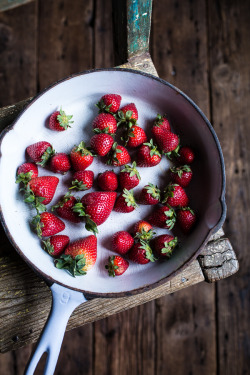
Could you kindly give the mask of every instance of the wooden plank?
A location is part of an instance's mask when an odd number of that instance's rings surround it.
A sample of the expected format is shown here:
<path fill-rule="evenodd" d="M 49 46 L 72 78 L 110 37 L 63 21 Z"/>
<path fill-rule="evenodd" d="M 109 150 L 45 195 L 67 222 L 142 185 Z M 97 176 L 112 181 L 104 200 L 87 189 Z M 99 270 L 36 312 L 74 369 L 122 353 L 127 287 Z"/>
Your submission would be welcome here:
<path fill-rule="evenodd" d="M 197 375 L 216 374 L 216 336 L 215 313 L 215 289 L 213 285 L 207 285 L 203 283 L 195 287 L 183 290 L 173 295 L 164 297 L 156 301 L 156 354 L 155 363 L 156 369 L 155 374 L 159 375 L 164 374 L 175 375 L 190 374 Z M 208 71 L 206 15 L 206 2 L 197 0 L 190 2 L 169 0 L 164 2 L 154 2 L 152 32 L 152 58 L 159 75 L 185 92 L 201 107 L 205 114 L 209 116 L 209 99 L 207 69 Z"/>
<path fill-rule="evenodd" d="M 36 61 L 35 57 L 36 51 L 36 3 L 31 3 L 18 8 L 6 12 L 0 13 L 0 37 L 1 41 L 0 54 L 0 77 L 2 86 L 2 90 L 0 90 L 0 107 L 15 103 L 16 102 L 25 98 L 32 96 L 36 93 Z"/>
<path fill-rule="evenodd" d="M 250 289 L 249 269 L 250 265 L 249 251 L 250 235 L 249 229 L 250 221 L 249 209 L 250 205 L 249 185 L 250 173 L 250 154 L 249 147 L 250 141 L 249 118 L 250 114 L 249 97 L 250 78 L 249 73 L 249 61 L 250 55 L 249 48 L 250 32 L 249 25 L 250 21 L 249 2 L 245 0 L 230 2 L 221 0 L 216 2 L 208 2 L 209 38 L 209 46 L 211 73 L 210 79 L 212 104 L 213 122 L 220 139 L 226 163 L 227 191 L 227 202 L 228 210 L 227 219 L 224 226 L 226 232 L 236 249 L 240 264 L 240 269 L 237 275 L 226 282 L 221 282 L 217 284 L 218 322 L 218 348 L 219 374 L 236 375 L 249 373 L 250 363 L 250 341 L 249 337 L 250 323 L 249 319 L 250 303 L 249 295 Z"/>
<path fill-rule="evenodd" d="M 23 5 L 32 1 L 35 1 L 33 0 L 0 0 L 0 12 L 1 12 L 18 7 L 18 6 Z"/>
<path fill-rule="evenodd" d="M 93 43 L 93 0 L 83 0 L 56 0 L 54 1 L 46 0 L 39 3 L 39 33 L 38 38 L 39 48 L 38 55 L 39 59 L 38 76 L 38 87 L 39 91 L 50 84 L 71 74 L 88 69 L 93 68 L 93 53 L 92 49 Z"/>

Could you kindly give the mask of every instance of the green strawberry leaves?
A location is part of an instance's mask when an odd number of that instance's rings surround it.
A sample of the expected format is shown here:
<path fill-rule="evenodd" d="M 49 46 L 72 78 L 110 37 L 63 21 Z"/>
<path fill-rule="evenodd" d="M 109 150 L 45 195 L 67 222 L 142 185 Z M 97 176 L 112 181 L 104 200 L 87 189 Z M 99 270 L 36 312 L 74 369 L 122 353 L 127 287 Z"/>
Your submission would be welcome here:
<path fill-rule="evenodd" d="M 178 242 L 178 238 L 176 236 L 174 239 L 168 242 L 166 242 L 165 241 L 164 246 L 161 250 L 161 253 L 168 257 L 169 258 L 171 257 L 172 253 Z"/>
<path fill-rule="evenodd" d="M 41 166 L 41 167 L 45 167 L 46 164 L 49 160 L 55 153 L 55 150 L 51 147 L 49 146 L 45 151 L 42 156 L 41 159 L 41 161 L 36 163 L 37 164 Z"/>
<path fill-rule="evenodd" d="M 158 149 L 156 145 L 154 144 L 153 139 L 150 139 L 150 141 L 142 144 L 145 145 L 149 147 L 150 149 L 150 155 L 152 158 L 155 154 L 156 155 L 160 157 L 161 157 L 161 154 Z"/>
<path fill-rule="evenodd" d="M 109 276 L 114 277 L 116 276 L 115 271 L 119 269 L 119 266 L 115 265 L 114 260 L 115 262 L 115 256 L 110 256 L 109 258 L 108 265 L 105 265 L 105 267 L 108 271 Z"/>
<path fill-rule="evenodd" d="M 60 126 L 66 130 L 69 128 L 67 127 L 72 127 L 69 125 L 75 122 L 71 120 L 73 116 L 74 115 L 66 115 L 66 113 L 62 110 L 62 106 L 60 109 L 60 113 L 57 117 L 57 121 L 58 121 Z"/>
<path fill-rule="evenodd" d="M 35 196 L 29 185 L 29 184 L 23 188 L 20 189 L 20 191 L 24 191 L 24 202 L 26 203 L 30 203 L 36 210 L 38 214 L 47 210 L 46 206 L 43 204 L 41 203 L 46 199 L 43 197 L 39 197 Z"/>
<path fill-rule="evenodd" d="M 133 190 L 129 191 L 127 189 L 123 189 L 123 193 L 122 195 L 125 199 L 125 201 L 128 207 L 132 207 L 131 206 L 135 208 L 139 206 L 137 205 L 133 194 Z"/>
<path fill-rule="evenodd" d="M 71 257 L 73 256 L 62 254 L 59 258 L 54 261 L 56 268 L 60 269 L 64 269 L 68 271 L 73 277 L 79 276 L 86 275 L 86 272 L 82 269 L 85 267 L 86 263 L 86 259 L 84 255 L 83 254 L 79 255 L 78 255 L 74 258 Z"/>
<path fill-rule="evenodd" d="M 23 172 L 18 175 L 17 174 L 16 180 L 17 185 L 19 183 L 24 183 L 22 184 L 27 185 L 28 183 L 31 179 L 33 175 L 33 173 L 34 172 L 30 171 L 26 173 L 23 173 Z"/>
<path fill-rule="evenodd" d="M 88 189 L 87 185 L 82 182 L 84 181 L 80 181 L 76 179 L 72 181 L 72 186 L 68 189 L 75 189 L 79 191 L 83 191 Z"/>
<path fill-rule="evenodd" d="M 127 164 L 125 165 L 123 170 L 121 170 L 121 172 L 125 172 L 129 173 L 129 176 L 132 177 L 135 175 L 136 175 L 136 176 L 140 181 L 141 179 L 140 175 L 137 169 L 136 168 L 136 162 L 134 161 L 131 166 Z"/>
<path fill-rule="evenodd" d="M 96 236 L 98 233 L 98 231 L 96 223 L 91 219 L 90 215 L 86 214 L 85 209 L 82 203 L 80 201 L 73 206 L 73 212 L 77 213 L 79 217 L 84 217 L 86 221 L 85 225 L 85 229 L 92 232 Z"/>

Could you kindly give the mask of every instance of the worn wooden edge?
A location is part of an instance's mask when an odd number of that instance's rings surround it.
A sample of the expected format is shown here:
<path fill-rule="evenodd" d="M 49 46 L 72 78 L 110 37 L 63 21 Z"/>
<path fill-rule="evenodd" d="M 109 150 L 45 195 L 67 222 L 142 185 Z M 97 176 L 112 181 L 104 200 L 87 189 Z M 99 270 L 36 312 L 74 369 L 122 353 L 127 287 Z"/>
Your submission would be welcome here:
<path fill-rule="evenodd" d="M 0 12 L 6 11 L 7 10 L 12 9 L 30 2 L 35 1 L 33 0 L 0 0 Z"/>

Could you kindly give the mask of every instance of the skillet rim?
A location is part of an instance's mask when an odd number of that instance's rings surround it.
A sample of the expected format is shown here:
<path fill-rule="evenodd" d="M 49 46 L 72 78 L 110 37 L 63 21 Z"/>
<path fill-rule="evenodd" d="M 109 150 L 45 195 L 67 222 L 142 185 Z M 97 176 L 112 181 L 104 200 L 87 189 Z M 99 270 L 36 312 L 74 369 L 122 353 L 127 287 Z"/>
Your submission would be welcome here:
<path fill-rule="evenodd" d="M 58 284 L 68 289 L 74 290 L 83 293 L 85 297 L 91 298 L 100 297 L 98 298 L 122 297 L 134 295 L 151 290 L 167 282 L 186 268 L 200 253 L 204 248 L 208 241 L 211 235 L 220 229 L 224 222 L 226 217 L 226 210 L 225 194 L 226 182 L 225 167 L 223 155 L 219 140 L 212 125 L 204 114 L 194 101 L 178 88 L 166 81 L 153 75 L 142 71 L 125 68 L 101 68 L 86 70 L 68 76 L 53 83 L 37 94 L 31 101 L 18 115 L 12 124 L 8 125 L 0 134 L 0 151 L 1 149 L 1 144 L 4 137 L 9 131 L 13 129 L 15 125 L 23 114 L 35 101 L 52 88 L 63 82 L 82 75 L 100 72 L 107 72 L 111 71 L 128 72 L 134 74 L 138 74 L 157 81 L 169 87 L 185 98 L 194 108 L 202 118 L 206 124 L 212 135 L 219 153 L 221 172 L 221 191 L 219 199 L 221 204 L 221 217 L 215 226 L 209 230 L 201 245 L 193 254 L 190 258 L 174 271 L 173 271 L 167 276 L 151 284 L 144 285 L 138 288 L 123 292 L 109 293 L 97 293 L 86 291 L 82 289 L 72 287 L 58 281 L 40 270 L 36 265 L 32 263 L 15 242 L 6 224 L 0 202 L 0 220 L 6 234 L 11 243 L 17 252 L 33 271 L 45 281 L 50 286 L 54 283 Z"/>

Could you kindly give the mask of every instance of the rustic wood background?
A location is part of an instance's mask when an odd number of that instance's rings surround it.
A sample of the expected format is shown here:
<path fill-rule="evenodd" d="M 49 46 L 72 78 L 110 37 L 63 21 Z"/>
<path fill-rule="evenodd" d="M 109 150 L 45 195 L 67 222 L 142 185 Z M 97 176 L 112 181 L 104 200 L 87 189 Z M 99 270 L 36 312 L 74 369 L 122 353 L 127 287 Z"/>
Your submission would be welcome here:
<path fill-rule="evenodd" d="M 248 245 L 250 241 L 248 230 L 250 223 L 249 198 L 250 157 L 249 153 L 250 135 L 248 123 L 250 115 L 249 95 L 250 87 L 250 54 L 249 50 L 250 30 L 250 6 L 248 0 L 192 0 L 188 1 L 168 0 L 154 0 L 151 36 L 151 54 L 159 75 L 183 90 L 197 103 L 212 122 L 220 139 L 224 154 L 227 174 L 227 193 L 228 215 L 224 228 L 236 251 L 240 264 L 240 271 L 235 275 L 214 285 L 201 284 L 66 333 L 55 375 L 107 375 L 241 375 L 250 373 L 250 300 L 249 296 L 250 284 Z M 91 68 L 114 66 L 114 58 L 111 15 L 111 0 L 38 0 L 0 14 L 0 106 L 11 104 L 33 95 L 53 82 L 72 73 Z M 0 375 L 21 375 L 33 347 L 27 347 L 0 355 Z M 1 228 L 1 242 L 8 241 Z M 43 374 L 40 365 L 36 375 Z"/>

